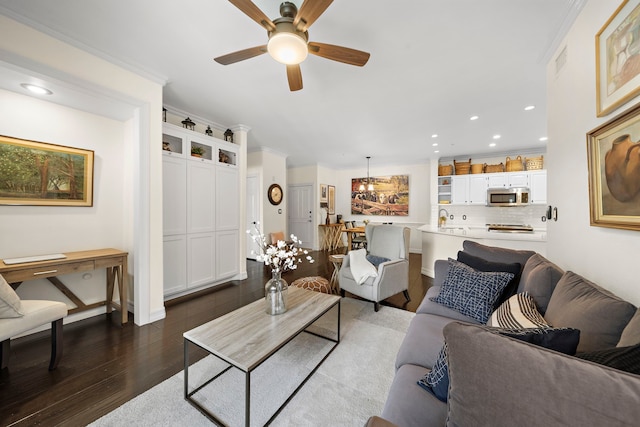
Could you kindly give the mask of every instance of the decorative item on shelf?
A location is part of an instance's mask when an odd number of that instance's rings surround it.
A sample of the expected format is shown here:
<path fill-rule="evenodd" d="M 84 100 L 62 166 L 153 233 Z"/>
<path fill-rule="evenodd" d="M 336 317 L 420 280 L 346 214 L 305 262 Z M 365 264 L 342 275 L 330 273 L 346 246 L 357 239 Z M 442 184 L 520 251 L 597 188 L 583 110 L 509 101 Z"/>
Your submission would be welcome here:
<path fill-rule="evenodd" d="M 526 170 L 538 170 L 543 169 L 543 157 L 541 154 L 541 156 L 533 158 L 526 158 L 525 156 L 525 162 Z"/>
<path fill-rule="evenodd" d="M 453 166 L 451 165 L 443 165 L 439 164 L 438 167 L 438 175 L 441 176 L 448 176 L 453 174 Z"/>
<path fill-rule="evenodd" d="M 167 120 L 167 109 L 163 107 L 162 111 L 163 117 L 163 122 L 166 122 Z"/>
<path fill-rule="evenodd" d="M 330 225 L 331 221 L 330 220 L 329 210 L 327 209 L 326 217 L 325 222 L 326 225 Z"/>
<path fill-rule="evenodd" d="M 203 150 L 205 149 L 199 146 L 192 146 L 191 151 L 191 156 L 196 157 L 202 157 L 205 151 Z"/>
<path fill-rule="evenodd" d="M 229 129 L 227 129 L 224 133 L 224 140 L 229 142 L 233 143 L 233 132 Z"/>
<path fill-rule="evenodd" d="M 211 125 L 208 125 L 206 131 L 205 129 L 205 134 L 208 136 L 212 137 L 213 136 L 213 132 L 210 126 Z"/>
<path fill-rule="evenodd" d="M 491 173 L 504 172 L 505 170 L 504 165 L 505 164 L 501 163 L 499 164 L 489 165 L 485 164 L 485 173 Z"/>
<path fill-rule="evenodd" d="M 162 149 L 165 151 L 170 151 L 168 152 L 172 151 L 171 148 L 170 143 L 168 142 L 163 142 Z"/>
<path fill-rule="evenodd" d="M 471 164 L 470 169 L 470 173 L 473 174 L 479 174 L 484 173 L 484 164 Z"/>
<path fill-rule="evenodd" d="M 339 214 L 336 217 L 336 223 L 343 223 L 342 216 L 343 215 Z"/>
<path fill-rule="evenodd" d="M 523 171 L 524 169 L 524 165 L 522 159 L 522 158 L 519 154 L 515 159 L 511 159 L 508 155 L 506 158 L 506 171 L 508 172 Z"/>
<path fill-rule="evenodd" d="M 365 226 L 369 224 L 370 221 L 368 219 L 364 219 L 366 220 L 363 220 L 363 222 Z"/>
<path fill-rule="evenodd" d="M 263 263 L 271 268 L 272 273 L 272 277 L 265 285 L 265 303 L 266 313 L 270 315 L 276 315 L 281 314 L 287 311 L 287 303 L 288 283 L 280 276 L 284 272 L 296 269 L 298 263 L 302 262 L 301 258 L 303 254 L 310 264 L 314 261 L 307 251 L 299 247 L 302 243 L 295 235 L 291 234 L 289 243 L 278 239 L 277 244 L 268 244 L 265 235 L 261 233 L 258 222 L 254 222 L 255 231 L 247 230 L 247 232 L 255 243 L 260 247 L 261 254 L 257 254 L 256 260 Z"/>
<path fill-rule="evenodd" d="M 188 116 L 186 119 L 181 122 L 183 126 L 185 129 L 194 130 L 195 126 L 195 124 Z"/>
<path fill-rule="evenodd" d="M 219 150 L 219 162 L 228 164 L 230 163 L 230 159 L 228 155 L 222 150 Z"/>
<path fill-rule="evenodd" d="M 456 160 L 453 161 L 455 170 L 455 174 L 458 175 L 469 174 L 471 163 L 471 159 L 468 160 L 470 161 L 464 162 L 456 162 Z"/>

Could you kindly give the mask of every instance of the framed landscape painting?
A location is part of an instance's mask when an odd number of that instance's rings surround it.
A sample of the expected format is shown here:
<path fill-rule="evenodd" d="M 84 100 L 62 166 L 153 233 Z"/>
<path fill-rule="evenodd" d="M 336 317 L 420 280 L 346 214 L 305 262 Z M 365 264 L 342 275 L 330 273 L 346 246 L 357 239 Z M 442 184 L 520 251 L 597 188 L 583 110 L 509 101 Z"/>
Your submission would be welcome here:
<path fill-rule="evenodd" d="M 638 105 L 587 134 L 589 181 L 590 223 L 595 226 L 636 230 L 640 230 L 640 141 L 640 105 Z"/>
<path fill-rule="evenodd" d="M 596 35 L 596 80 L 597 116 L 601 117 L 610 113 L 639 94 L 640 91 L 640 0 L 625 0 L 613 14 Z"/>
<path fill-rule="evenodd" d="M 392 176 L 384 176 L 365 178 L 352 178 L 351 197 L 351 213 L 355 214 L 389 216 L 408 216 L 409 208 L 409 175 L 394 175 Z M 372 190 L 368 189 L 372 186 Z"/>
<path fill-rule="evenodd" d="M 0 204 L 5 205 L 71 206 L 93 206 L 93 177 L 94 155 L 93 151 L 40 142 L 26 140 L 5 136 L 0 136 Z"/>

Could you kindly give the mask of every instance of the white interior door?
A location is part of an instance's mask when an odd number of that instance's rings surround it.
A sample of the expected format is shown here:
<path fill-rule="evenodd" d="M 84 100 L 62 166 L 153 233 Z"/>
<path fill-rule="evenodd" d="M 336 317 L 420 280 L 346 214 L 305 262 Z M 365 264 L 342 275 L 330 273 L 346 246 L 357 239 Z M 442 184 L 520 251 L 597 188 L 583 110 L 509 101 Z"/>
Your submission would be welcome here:
<path fill-rule="evenodd" d="M 247 222 L 245 225 L 245 230 L 250 230 L 251 232 L 255 232 L 255 225 L 260 219 L 260 204 L 259 180 L 258 175 L 247 175 L 247 186 L 246 190 L 247 194 L 246 207 L 246 214 Z M 246 235 L 247 258 L 255 260 L 257 255 L 260 251 L 259 247 L 252 239 L 249 235 L 245 233 Z"/>
<path fill-rule="evenodd" d="M 314 247 L 313 236 L 313 185 L 309 184 L 303 185 L 291 185 L 288 189 L 288 211 L 289 215 L 288 222 L 288 227 L 289 233 L 297 236 L 303 243 L 303 247 L 309 248 Z"/>

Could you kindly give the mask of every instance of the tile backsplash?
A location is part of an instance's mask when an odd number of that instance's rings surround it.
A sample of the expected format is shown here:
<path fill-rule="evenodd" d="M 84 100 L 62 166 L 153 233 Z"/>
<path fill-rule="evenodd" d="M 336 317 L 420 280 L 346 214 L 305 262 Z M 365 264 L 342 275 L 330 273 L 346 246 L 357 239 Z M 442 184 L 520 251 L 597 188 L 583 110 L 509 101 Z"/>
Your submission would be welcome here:
<path fill-rule="evenodd" d="M 440 210 L 443 209 L 447 211 L 447 225 L 466 226 L 472 227 L 479 226 L 484 226 L 487 224 L 523 224 L 533 226 L 535 229 L 546 230 L 546 222 L 542 221 L 542 217 L 546 215 L 547 205 L 532 205 L 524 207 L 493 207 L 466 205 L 439 205 L 433 211 L 431 224 L 436 226 Z M 453 220 L 449 217 L 453 215 Z"/>

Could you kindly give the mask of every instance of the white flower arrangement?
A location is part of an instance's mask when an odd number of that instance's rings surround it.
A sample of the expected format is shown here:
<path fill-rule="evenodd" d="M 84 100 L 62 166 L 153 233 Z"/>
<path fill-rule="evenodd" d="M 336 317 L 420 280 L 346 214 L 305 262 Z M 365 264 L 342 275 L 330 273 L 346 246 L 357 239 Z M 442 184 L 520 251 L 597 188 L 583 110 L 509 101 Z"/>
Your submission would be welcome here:
<path fill-rule="evenodd" d="M 255 232 L 247 231 L 253 241 L 257 243 L 261 250 L 262 254 L 256 254 L 255 251 L 251 253 L 257 255 L 256 259 L 271 268 L 273 272 L 283 272 L 296 269 L 298 263 L 302 262 L 302 258 L 303 254 L 309 263 L 314 263 L 313 258 L 309 255 L 307 250 L 302 249 L 299 247 L 302 243 L 294 234 L 290 235 L 291 242 L 286 242 L 279 239 L 276 244 L 268 244 L 265 235 L 260 232 L 258 221 L 255 224 Z"/>

